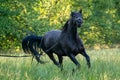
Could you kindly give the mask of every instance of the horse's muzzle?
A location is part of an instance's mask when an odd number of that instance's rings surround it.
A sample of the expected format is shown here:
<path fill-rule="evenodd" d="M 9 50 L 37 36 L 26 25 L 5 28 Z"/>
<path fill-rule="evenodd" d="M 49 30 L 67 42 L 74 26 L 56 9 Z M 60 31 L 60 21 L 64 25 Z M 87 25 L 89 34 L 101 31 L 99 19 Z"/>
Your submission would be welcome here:
<path fill-rule="evenodd" d="M 81 21 L 77 21 L 76 23 L 77 27 L 81 27 L 82 23 Z"/>

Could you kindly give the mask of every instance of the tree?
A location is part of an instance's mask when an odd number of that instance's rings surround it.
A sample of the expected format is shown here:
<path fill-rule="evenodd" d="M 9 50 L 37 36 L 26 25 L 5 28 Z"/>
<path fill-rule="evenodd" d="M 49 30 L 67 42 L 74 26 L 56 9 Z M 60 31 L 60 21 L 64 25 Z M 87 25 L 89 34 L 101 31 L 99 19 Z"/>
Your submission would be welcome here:
<path fill-rule="evenodd" d="M 0 37 L 0 50 L 7 49 L 11 48 L 20 49 L 21 43 L 22 38 L 26 36 L 28 34 L 35 34 L 39 36 L 52 29 L 60 29 L 64 24 L 69 17 L 71 11 L 77 11 L 81 8 L 83 10 L 83 14 L 84 22 L 81 28 L 78 30 L 79 32 L 80 37 L 83 39 L 84 43 L 90 45 L 94 46 L 96 44 L 109 44 L 120 43 L 120 13 L 120 4 L 119 0 L 28 0 L 30 1 L 22 0 L 0 0 L 0 28 L 1 32 Z"/>

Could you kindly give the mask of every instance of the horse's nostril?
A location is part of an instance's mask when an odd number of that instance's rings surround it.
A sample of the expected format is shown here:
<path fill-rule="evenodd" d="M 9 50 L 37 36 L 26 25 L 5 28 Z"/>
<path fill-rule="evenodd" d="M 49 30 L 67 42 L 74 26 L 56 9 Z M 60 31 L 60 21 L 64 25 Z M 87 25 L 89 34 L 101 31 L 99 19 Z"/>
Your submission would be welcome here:
<path fill-rule="evenodd" d="M 77 22 L 82 23 L 82 21 L 80 20 Z"/>

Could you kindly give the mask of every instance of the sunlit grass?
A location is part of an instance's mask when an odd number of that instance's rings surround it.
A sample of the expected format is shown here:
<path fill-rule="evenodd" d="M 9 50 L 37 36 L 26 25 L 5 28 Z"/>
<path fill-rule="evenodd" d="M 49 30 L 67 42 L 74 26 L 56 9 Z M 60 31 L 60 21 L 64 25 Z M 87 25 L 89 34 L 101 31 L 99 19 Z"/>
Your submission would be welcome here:
<path fill-rule="evenodd" d="M 65 57 L 63 62 L 64 66 L 64 70 L 62 71 L 56 67 L 48 57 L 44 56 L 43 57 L 44 60 L 49 62 L 45 64 L 38 64 L 37 66 L 37 62 L 34 60 L 31 64 L 31 57 L 23 58 L 10 58 L 0 57 L 0 80 L 120 80 L 120 58 L 119 60 L 120 54 L 120 49 L 103 49 L 101 50 L 87 50 L 87 52 L 91 58 L 91 63 L 92 67 L 89 69 L 87 68 L 86 61 L 84 57 L 80 55 L 77 56 L 77 58 L 79 61 L 81 65 L 81 66 L 80 70 L 77 70 L 73 75 L 72 73 L 72 69 L 76 67 L 75 66 L 72 61 L 68 58 Z"/>

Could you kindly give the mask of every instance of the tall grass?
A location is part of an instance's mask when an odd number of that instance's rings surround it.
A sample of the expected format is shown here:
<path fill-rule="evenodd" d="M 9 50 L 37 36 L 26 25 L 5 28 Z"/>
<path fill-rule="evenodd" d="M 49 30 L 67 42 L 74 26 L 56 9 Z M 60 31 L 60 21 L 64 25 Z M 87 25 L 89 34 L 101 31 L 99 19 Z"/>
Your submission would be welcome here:
<path fill-rule="evenodd" d="M 72 69 L 76 67 L 75 66 L 69 58 L 65 57 L 64 58 L 63 65 L 64 63 L 64 70 L 62 71 L 56 67 L 48 57 L 44 56 L 43 57 L 44 61 L 45 60 L 49 62 L 45 64 L 36 64 L 38 63 L 34 60 L 32 64 L 31 61 L 31 57 L 25 58 L 10 58 L 0 57 L 0 80 L 120 80 L 120 49 L 105 49 L 103 50 L 87 50 L 87 52 L 91 58 L 91 64 L 92 66 L 89 70 L 87 67 L 85 58 L 83 56 L 79 55 L 76 57 L 79 61 L 81 65 L 81 68 L 74 73 L 72 75 Z"/>

